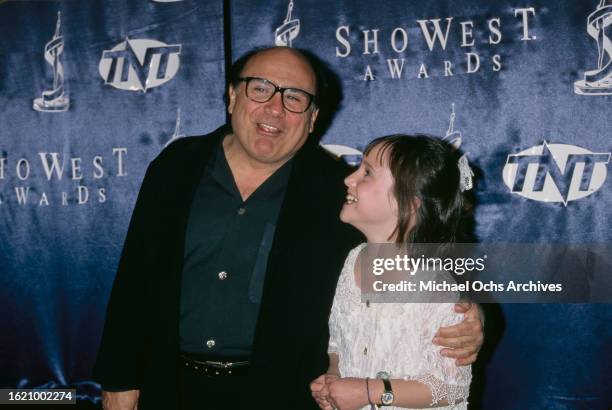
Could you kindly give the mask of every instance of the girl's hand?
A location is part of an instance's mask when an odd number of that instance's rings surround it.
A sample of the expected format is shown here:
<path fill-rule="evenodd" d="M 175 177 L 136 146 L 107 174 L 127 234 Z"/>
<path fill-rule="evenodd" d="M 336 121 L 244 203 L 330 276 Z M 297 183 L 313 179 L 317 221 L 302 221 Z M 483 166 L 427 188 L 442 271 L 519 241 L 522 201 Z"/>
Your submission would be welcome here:
<path fill-rule="evenodd" d="M 323 376 L 325 376 L 325 384 L 328 385 L 334 381 L 340 379 L 340 375 L 333 373 L 327 373 Z"/>
<path fill-rule="evenodd" d="M 322 374 L 317 378 L 310 383 L 310 387 L 312 395 L 319 407 L 324 410 L 333 410 L 333 406 L 331 404 L 328 400 L 329 395 L 329 391 L 327 385 L 327 378 L 331 376 L 328 374 Z M 338 377 L 333 375 L 332 377 Z"/>
<path fill-rule="evenodd" d="M 328 401 L 336 408 L 343 410 L 353 410 L 358 409 L 369 404 L 367 393 L 366 379 L 358 378 L 338 378 L 327 385 L 329 392 Z"/>

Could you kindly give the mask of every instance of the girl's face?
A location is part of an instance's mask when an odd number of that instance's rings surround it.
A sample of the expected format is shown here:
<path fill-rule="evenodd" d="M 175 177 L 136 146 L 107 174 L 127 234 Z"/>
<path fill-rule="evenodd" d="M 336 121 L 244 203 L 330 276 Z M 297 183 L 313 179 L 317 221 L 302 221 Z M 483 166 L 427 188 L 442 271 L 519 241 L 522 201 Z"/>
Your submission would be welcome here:
<path fill-rule="evenodd" d="M 340 214 L 340 218 L 343 222 L 351 224 L 365 235 L 369 242 L 377 243 L 392 242 L 394 238 L 390 238 L 396 227 L 398 218 L 397 203 L 393 193 L 394 180 L 389 169 L 386 165 L 388 159 L 379 157 L 380 144 L 371 149 L 363 159 L 358 169 L 344 180 L 347 190 L 346 200 Z"/>

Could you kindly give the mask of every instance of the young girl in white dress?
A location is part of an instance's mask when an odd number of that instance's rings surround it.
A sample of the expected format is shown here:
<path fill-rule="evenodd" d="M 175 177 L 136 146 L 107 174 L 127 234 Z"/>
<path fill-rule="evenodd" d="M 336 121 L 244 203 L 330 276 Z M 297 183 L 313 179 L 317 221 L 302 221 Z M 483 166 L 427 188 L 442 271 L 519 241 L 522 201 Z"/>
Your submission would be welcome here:
<path fill-rule="evenodd" d="M 329 348 L 330 364 L 328 372 L 317 378 L 311 385 L 313 396 L 321 408 L 327 410 L 338 409 L 343 410 L 376 408 L 383 405 L 387 408 L 445 408 L 466 409 L 471 379 L 471 366 L 456 366 L 454 360 L 441 356 L 432 341 L 438 328 L 461 322 L 463 315 L 454 312 L 454 303 L 361 303 L 360 253 L 367 244 L 362 244 L 349 253 L 338 283 L 329 323 L 330 337 Z M 449 244 L 456 241 L 463 209 L 463 191 L 472 185 L 465 157 L 459 162 L 458 154 L 451 145 L 435 138 L 423 136 L 394 135 L 373 140 L 367 147 L 360 167 L 345 179 L 347 198 L 340 215 L 343 221 L 356 227 L 366 236 L 368 243 L 426 243 Z"/>

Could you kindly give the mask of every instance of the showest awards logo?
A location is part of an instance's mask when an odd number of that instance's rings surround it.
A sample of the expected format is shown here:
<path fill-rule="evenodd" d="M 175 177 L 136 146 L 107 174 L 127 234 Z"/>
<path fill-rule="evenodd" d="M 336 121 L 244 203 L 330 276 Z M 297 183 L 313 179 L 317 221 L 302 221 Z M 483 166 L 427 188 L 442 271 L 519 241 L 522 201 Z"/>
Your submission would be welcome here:
<path fill-rule="evenodd" d="M 562 203 L 566 206 L 570 202 L 589 196 L 601 188 L 605 181 L 607 174 L 607 165 L 610 160 L 611 153 L 594 153 L 581 147 L 564 144 L 553 144 L 545 142 L 541 145 L 535 146 L 515 154 L 508 155 L 503 172 L 504 183 L 510 188 L 511 192 L 529 199 L 545 202 Z"/>
<path fill-rule="evenodd" d="M 337 58 L 363 56 L 363 68 L 359 74 L 363 81 L 372 81 L 378 78 L 391 79 L 426 79 L 432 77 L 452 77 L 457 74 L 473 74 L 483 70 L 498 72 L 503 68 L 502 52 L 496 52 L 496 48 L 501 47 L 504 40 L 509 36 L 512 42 L 518 40 L 526 42 L 537 40 L 530 30 L 536 11 L 534 7 L 512 8 L 511 16 L 490 17 L 485 21 L 466 20 L 459 21 L 454 17 L 421 19 L 394 27 L 385 27 L 365 28 L 355 31 L 355 27 L 367 26 L 362 22 L 355 22 L 337 27 L 335 34 L 337 44 L 335 52 Z M 479 52 L 482 47 L 488 47 L 485 53 Z M 376 66 L 370 61 L 377 61 Z"/>
<path fill-rule="evenodd" d="M 113 178 L 122 178 L 127 176 L 127 148 L 123 147 L 110 148 L 107 152 L 86 158 L 81 156 L 73 156 L 69 157 L 59 152 L 38 152 L 36 156 L 16 158 L 10 155 L 6 154 L 0 158 L 0 206 L 7 204 L 14 204 L 22 206 L 36 206 L 40 207 L 54 205 L 60 206 L 94 204 L 102 204 L 108 201 L 109 194 L 106 184 Z"/>
<path fill-rule="evenodd" d="M 61 30 L 61 13 L 58 12 L 55 32 L 51 40 L 45 46 L 44 55 L 45 61 L 53 68 L 53 86 L 51 90 L 42 91 L 42 96 L 33 100 L 33 109 L 40 112 L 64 112 L 68 110 L 70 102 L 69 97 L 65 94 L 64 87 L 64 75 L 63 66 L 60 57 L 64 49 L 64 39 Z"/>
<path fill-rule="evenodd" d="M 275 31 L 275 46 L 285 46 L 292 47 L 292 42 L 298 35 L 300 31 L 300 20 L 292 18 L 292 12 L 294 5 L 293 0 L 290 0 L 286 17 L 284 20 L 282 25 L 278 27 Z"/>
<path fill-rule="evenodd" d="M 598 53 L 597 68 L 589 71 L 585 72 L 583 80 L 576 81 L 574 84 L 574 90 L 576 94 L 583 95 L 612 95 L 612 43 L 606 32 L 606 28 L 612 24 L 612 5 L 609 0 L 601 0 L 596 10 L 587 17 L 587 32 L 592 38 L 596 40 Z"/>
<path fill-rule="evenodd" d="M 151 88 L 159 86 L 170 80 L 176 75 L 180 64 L 179 55 L 181 51 L 181 44 L 168 45 L 159 41 L 148 39 L 127 39 L 110 50 L 105 50 L 99 65 L 99 72 L 106 84 L 109 84 L 116 88 L 124 90 L 145 92 Z"/>

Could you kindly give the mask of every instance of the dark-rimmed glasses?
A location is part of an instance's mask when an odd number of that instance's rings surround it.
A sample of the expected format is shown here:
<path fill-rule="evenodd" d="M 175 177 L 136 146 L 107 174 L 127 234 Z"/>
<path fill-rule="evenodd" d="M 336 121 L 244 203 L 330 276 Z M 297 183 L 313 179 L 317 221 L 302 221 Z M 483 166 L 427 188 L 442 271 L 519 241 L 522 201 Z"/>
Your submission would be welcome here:
<path fill-rule="evenodd" d="M 259 103 L 263 103 L 272 99 L 277 92 L 281 93 L 282 106 L 287 110 L 294 113 L 304 113 L 311 105 L 315 96 L 301 89 L 295 88 L 291 88 L 279 87 L 269 80 L 257 77 L 242 77 L 238 80 L 246 83 L 245 94 L 251 100 Z"/>

